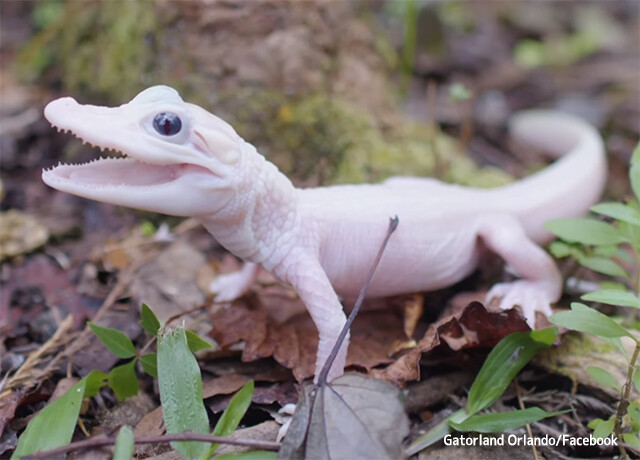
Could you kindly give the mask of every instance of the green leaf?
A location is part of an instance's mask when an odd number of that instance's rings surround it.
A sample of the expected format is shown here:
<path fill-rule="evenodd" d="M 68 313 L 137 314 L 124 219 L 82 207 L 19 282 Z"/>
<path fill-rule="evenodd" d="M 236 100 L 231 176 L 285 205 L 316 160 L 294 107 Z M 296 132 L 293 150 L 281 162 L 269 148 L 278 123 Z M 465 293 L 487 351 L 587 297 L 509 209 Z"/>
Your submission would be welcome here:
<path fill-rule="evenodd" d="M 100 389 L 104 387 L 108 379 L 108 374 L 100 371 L 93 370 L 85 377 L 86 383 L 84 394 L 85 397 L 92 397 L 97 395 Z"/>
<path fill-rule="evenodd" d="M 622 283 L 613 281 L 602 281 L 600 284 L 600 289 L 603 290 L 611 290 L 626 291 L 627 289 L 626 285 Z"/>
<path fill-rule="evenodd" d="M 107 328 L 99 326 L 89 321 L 89 325 L 92 330 L 105 346 L 116 356 L 123 359 L 134 357 L 136 354 L 135 348 L 131 340 L 122 332 L 112 328 Z"/>
<path fill-rule="evenodd" d="M 277 452 L 267 451 L 251 451 L 247 452 L 231 452 L 226 454 L 220 455 L 215 457 L 215 460 L 276 460 L 278 456 Z"/>
<path fill-rule="evenodd" d="M 598 302 L 613 305 L 640 308 L 640 298 L 630 292 L 610 289 L 602 289 L 587 294 L 580 297 L 584 300 Z"/>
<path fill-rule="evenodd" d="M 147 237 L 153 236 L 156 232 L 157 231 L 156 227 L 152 222 L 148 221 L 145 221 L 140 224 L 139 229 L 142 236 Z"/>
<path fill-rule="evenodd" d="M 497 432 L 514 429 L 540 420 L 545 418 L 559 415 L 568 412 L 567 410 L 554 412 L 548 412 L 538 407 L 532 407 L 526 409 L 507 412 L 494 413 L 470 416 L 468 419 L 460 423 L 451 422 L 451 426 L 458 431 L 472 431 L 484 433 Z"/>
<path fill-rule="evenodd" d="M 194 353 L 201 350 L 214 347 L 213 345 L 207 341 L 203 339 L 195 333 L 186 329 L 186 336 L 189 349 Z"/>
<path fill-rule="evenodd" d="M 174 434 L 190 431 L 205 434 L 209 434 L 209 424 L 202 394 L 202 384 L 199 366 L 192 352 L 188 349 L 186 334 L 184 328 L 179 328 L 172 332 L 170 331 L 159 339 L 157 356 L 158 378 L 160 397 L 167 433 Z M 190 441 L 186 442 L 172 442 L 173 447 L 184 457 L 188 459 L 197 459 L 209 450 L 210 444 Z"/>
<path fill-rule="evenodd" d="M 614 425 L 614 418 L 613 416 L 606 421 L 599 418 L 595 419 L 588 423 L 588 426 L 594 430 L 593 434 L 594 438 L 605 438 L 611 435 L 613 431 Z"/>
<path fill-rule="evenodd" d="M 636 252 L 636 253 L 640 253 L 640 226 L 635 225 L 624 222 L 620 222 L 618 227 L 619 227 L 622 236 L 632 245 Z M 616 255 L 619 257 L 621 255 Z M 629 258 L 627 255 L 627 260 Z"/>
<path fill-rule="evenodd" d="M 629 405 L 627 412 L 632 422 L 635 426 L 635 431 L 637 431 L 640 426 L 640 403 L 637 401 L 632 401 Z"/>
<path fill-rule="evenodd" d="M 615 245 L 625 241 L 618 229 L 605 222 L 587 218 L 575 218 L 571 219 L 558 219 L 549 221 L 544 224 L 544 227 L 565 241 L 590 245 Z"/>
<path fill-rule="evenodd" d="M 140 362 L 144 371 L 156 379 L 158 377 L 157 368 L 157 357 L 156 353 L 151 353 L 140 356 Z"/>
<path fill-rule="evenodd" d="M 432 427 L 424 434 L 417 439 L 409 446 L 405 452 L 407 456 L 411 456 L 434 444 L 442 439 L 451 432 L 450 422 L 460 423 L 468 418 L 468 415 L 464 409 L 460 409 L 448 417 L 439 422 L 438 424 Z"/>
<path fill-rule="evenodd" d="M 640 450 L 640 439 L 639 439 L 637 434 L 633 433 L 626 433 L 622 435 L 624 442 L 632 447 L 637 450 Z"/>
<path fill-rule="evenodd" d="M 581 303 L 573 302 L 571 305 L 571 310 L 553 314 L 549 317 L 549 321 L 554 324 L 569 329 L 588 333 L 605 338 L 614 338 L 626 336 L 633 338 L 632 334 L 627 331 L 609 317 Z"/>
<path fill-rule="evenodd" d="M 135 370 L 136 358 L 127 363 L 113 368 L 109 373 L 108 376 L 109 387 L 114 391 L 118 399 L 122 401 L 128 397 L 137 395 L 139 390 L 139 384 Z"/>
<path fill-rule="evenodd" d="M 630 205 L 616 202 L 610 202 L 608 203 L 601 203 L 591 207 L 591 211 L 622 221 L 636 225 L 640 225 L 640 211 L 636 208 Z"/>
<path fill-rule="evenodd" d="M 632 165 L 640 163 L 640 142 L 638 142 L 632 153 L 631 158 L 630 164 Z"/>
<path fill-rule="evenodd" d="M 600 367 L 594 366 L 588 366 L 587 370 L 592 379 L 601 385 L 613 388 L 619 391 L 620 387 L 617 382 L 614 376 L 606 370 Z"/>
<path fill-rule="evenodd" d="M 140 323 L 143 329 L 149 334 L 153 336 L 156 336 L 161 326 L 161 323 L 151 309 L 143 302 L 141 310 L 141 319 Z"/>
<path fill-rule="evenodd" d="M 487 358 L 470 389 L 467 406 L 467 413 L 472 415 L 488 407 L 499 398 L 516 375 L 540 349 L 549 347 L 555 340 L 557 336 L 557 329 L 553 328 L 533 331 L 513 333 L 504 338 L 496 345 Z"/>
<path fill-rule="evenodd" d="M 460 83 L 453 83 L 449 89 L 449 97 L 452 102 L 458 102 L 467 100 L 471 98 L 472 94 L 470 90 L 464 85 Z"/>
<path fill-rule="evenodd" d="M 222 415 L 218 421 L 214 429 L 212 434 L 216 436 L 228 436 L 234 432 L 249 407 L 254 390 L 254 382 L 251 380 L 244 385 L 233 397 Z M 211 456 L 218 447 L 218 443 L 213 443 L 209 450 L 207 458 Z"/>
<path fill-rule="evenodd" d="M 640 200 L 640 162 L 635 162 L 630 166 L 629 176 L 632 189 L 637 199 Z"/>
<path fill-rule="evenodd" d="M 134 435 L 132 430 L 130 426 L 125 425 L 120 428 L 118 433 L 114 447 L 113 460 L 131 460 L 133 456 L 134 446 Z"/>
<path fill-rule="evenodd" d="M 575 246 L 560 240 L 554 240 L 549 246 L 549 250 L 555 258 L 562 258 L 572 256 L 575 258 L 579 256 L 584 256 L 584 252 Z"/>
<path fill-rule="evenodd" d="M 640 370 L 636 367 L 634 370 L 633 379 L 633 383 L 635 387 L 636 391 L 640 392 Z"/>
<path fill-rule="evenodd" d="M 578 257 L 577 259 L 580 264 L 596 272 L 611 276 L 618 276 L 626 278 L 629 278 L 629 274 L 617 263 L 609 258 L 599 257 Z"/>
<path fill-rule="evenodd" d="M 81 380 L 60 397 L 46 406 L 28 423 L 27 427 L 20 437 L 16 449 L 11 458 L 16 459 L 33 454 L 39 451 L 48 450 L 68 444 L 71 440 L 82 403 L 82 399 L 87 393 L 87 388 L 92 392 L 103 384 L 106 374 L 93 370 L 89 375 Z"/>
<path fill-rule="evenodd" d="M 613 245 L 604 245 L 602 246 L 595 246 L 593 249 L 593 256 L 609 258 L 617 254 L 619 250 L 619 246 Z"/>

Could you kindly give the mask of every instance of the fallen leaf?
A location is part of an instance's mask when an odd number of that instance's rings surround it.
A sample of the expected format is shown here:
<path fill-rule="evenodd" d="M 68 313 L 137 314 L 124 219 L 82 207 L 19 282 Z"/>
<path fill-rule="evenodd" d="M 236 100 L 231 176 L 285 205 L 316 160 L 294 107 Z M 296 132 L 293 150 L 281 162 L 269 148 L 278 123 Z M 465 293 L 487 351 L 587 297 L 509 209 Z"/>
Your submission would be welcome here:
<path fill-rule="evenodd" d="M 351 459 L 392 458 L 402 458 L 402 442 L 409 432 L 409 422 L 400 399 L 399 390 L 388 383 L 358 374 L 350 373 L 335 379 L 332 383 L 318 386 L 307 385 L 301 393 L 297 408 L 278 456 L 282 459 L 295 458 Z"/>
<path fill-rule="evenodd" d="M 222 309 L 211 315 L 212 337 L 223 347 L 240 342 L 245 342 L 242 357 L 243 361 L 250 361 L 271 356 L 278 362 L 293 371 L 295 378 L 299 381 L 312 376 L 314 371 L 318 339 L 317 329 L 306 312 L 296 315 L 282 323 L 276 322 L 260 304 L 254 310 L 241 302 L 237 302 L 230 308 Z M 365 311 L 360 313 L 352 328 L 351 341 L 347 358 L 347 366 L 355 366 L 369 370 L 378 365 L 392 362 L 392 355 L 410 343 L 403 331 L 404 319 L 391 311 Z"/>
<path fill-rule="evenodd" d="M 384 369 L 375 369 L 371 371 L 371 376 L 392 382 L 399 386 L 403 386 L 407 381 L 419 379 L 420 375 L 419 365 L 422 354 L 432 351 L 439 347 L 445 347 L 454 351 L 476 347 L 491 348 L 509 333 L 530 330 L 525 321 L 516 309 L 493 311 L 489 311 L 480 302 L 471 302 L 460 314 L 446 317 L 431 325 L 417 345 Z"/>
<path fill-rule="evenodd" d="M 623 386 L 627 378 L 628 368 L 628 363 L 624 354 L 611 352 L 611 344 L 593 335 L 572 333 L 564 335 L 561 344 L 557 347 L 541 351 L 535 358 L 535 364 L 551 372 L 567 376 L 577 386 L 578 384 L 596 388 L 614 398 L 619 398 L 620 392 L 612 387 L 604 385 L 595 380 L 588 372 L 589 367 L 594 366 L 607 371 L 614 379 L 618 387 Z M 636 343 L 625 337 L 622 342 L 628 356 L 632 355 Z M 631 389 L 630 400 L 638 398 L 638 391 L 633 385 Z"/>
<path fill-rule="evenodd" d="M 100 341 L 96 335 L 92 333 L 89 337 L 87 343 L 77 352 L 71 358 L 72 363 L 79 368 L 79 372 L 83 375 L 91 370 L 99 370 L 105 372 L 109 372 L 114 365 L 118 362 L 119 358 L 107 349 L 104 344 Z M 130 308 L 128 304 L 116 304 L 101 317 L 98 324 L 103 327 L 113 328 L 121 332 L 131 339 L 136 338 L 142 329 L 138 321 L 138 314 L 134 308 Z"/>
<path fill-rule="evenodd" d="M 406 386 L 404 398 L 404 406 L 407 413 L 418 413 L 424 409 L 448 402 L 452 394 L 459 388 L 466 387 L 472 383 L 475 377 L 475 372 L 469 371 L 458 371 L 432 377 L 428 377 L 416 383 Z"/>
<path fill-rule="evenodd" d="M 49 237 L 48 229 L 43 225 L 34 217 L 17 210 L 13 209 L 8 211 L 0 213 L 0 261 L 33 251 L 46 243 Z"/>
<path fill-rule="evenodd" d="M 298 398 L 298 392 L 297 387 L 293 382 L 289 381 L 290 382 L 276 383 L 266 386 L 256 386 L 252 398 L 253 403 L 261 405 L 270 405 L 276 402 L 280 407 L 290 403 L 295 404 Z M 233 394 L 220 394 L 206 400 L 205 404 L 214 414 L 222 411 L 228 406 Z"/>
<path fill-rule="evenodd" d="M 204 255 L 186 242 L 179 240 L 166 247 L 158 256 L 141 268 L 131 284 L 131 291 L 138 304 L 143 302 L 150 306 L 160 321 L 163 322 L 175 314 L 186 311 L 202 304 L 205 300 L 205 295 L 198 287 L 196 280 L 201 267 L 207 263 Z"/>
<path fill-rule="evenodd" d="M 229 375 L 226 375 L 205 381 L 202 389 L 203 399 L 207 399 L 217 395 L 223 394 L 226 395 L 234 393 L 244 386 L 244 384 L 248 382 L 252 378 L 247 376 L 238 374 L 233 374 Z"/>
<path fill-rule="evenodd" d="M 229 437 L 231 439 L 236 439 L 262 441 L 275 441 L 280 425 L 273 421 L 266 421 L 257 425 L 245 428 L 240 428 L 233 432 Z M 221 444 L 219 448 L 216 451 L 216 456 L 220 455 L 233 453 L 246 452 L 255 449 L 253 448 L 228 444 Z"/>
<path fill-rule="evenodd" d="M 1 397 L 0 398 L 0 437 L 1 437 L 7 424 L 14 418 L 16 408 L 21 404 L 27 392 L 23 390 L 18 390 L 16 391 L 8 392 Z M 4 453 L 0 452 L 0 456 Z"/>
<path fill-rule="evenodd" d="M 52 333 L 58 326 L 55 322 L 60 320 L 69 314 L 73 315 L 75 328 L 81 327 L 91 307 L 91 301 L 78 293 L 72 281 L 76 273 L 63 270 L 51 258 L 41 254 L 35 254 L 26 258 L 25 262 L 18 266 L 6 266 L 6 283 L 0 291 L 0 333 L 4 338 L 15 337 L 26 334 L 32 334 L 37 326 L 47 326 L 39 329 L 47 329 Z M 47 325 L 42 324 L 41 314 L 48 312 L 56 312 L 58 319 L 51 315 L 51 323 Z M 40 337 L 32 337 L 38 341 L 42 341 L 48 338 L 47 333 Z M 56 308 L 48 308 L 52 304 Z"/>

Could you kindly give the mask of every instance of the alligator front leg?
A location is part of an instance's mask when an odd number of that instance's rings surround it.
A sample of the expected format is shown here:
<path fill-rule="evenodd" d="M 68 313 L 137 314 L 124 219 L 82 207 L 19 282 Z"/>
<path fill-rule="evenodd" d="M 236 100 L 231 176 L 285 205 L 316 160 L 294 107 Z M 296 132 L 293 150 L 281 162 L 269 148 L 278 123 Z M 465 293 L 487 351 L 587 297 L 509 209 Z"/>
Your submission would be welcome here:
<path fill-rule="evenodd" d="M 314 382 L 317 383 L 317 378 L 337 339 L 346 321 L 346 317 L 339 299 L 319 261 L 311 255 L 300 255 L 291 258 L 295 260 L 287 265 L 287 261 L 283 262 L 284 270 L 283 280 L 289 283 L 294 287 L 307 309 L 319 332 L 319 341 L 316 361 Z M 328 377 L 328 382 L 343 374 L 349 340 L 349 335 L 347 335 L 331 368 Z"/>
<path fill-rule="evenodd" d="M 212 293 L 216 294 L 215 300 L 221 302 L 225 302 L 233 300 L 240 297 L 247 292 L 257 278 L 261 266 L 254 263 L 246 262 L 241 270 L 234 272 L 220 275 L 210 284 L 209 288 Z"/>

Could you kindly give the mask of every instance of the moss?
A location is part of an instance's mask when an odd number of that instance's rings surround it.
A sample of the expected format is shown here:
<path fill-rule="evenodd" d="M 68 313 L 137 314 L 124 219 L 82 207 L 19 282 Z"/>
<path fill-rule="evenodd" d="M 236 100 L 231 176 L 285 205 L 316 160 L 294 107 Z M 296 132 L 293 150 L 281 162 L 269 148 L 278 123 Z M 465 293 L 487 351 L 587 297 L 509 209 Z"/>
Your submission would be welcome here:
<path fill-rule="evenodd" d="M 494 168 L 479 168 L 461 152 L 455 140 L 423 125 L 402 118 L 394 126 L 381 128 L 371 114 L 345 101 L 322 94 L 313 94 L 293 101 L 280 93 L 255 89 L 248 89 L 244 91 L 221 96 L 216 107 L 244 138 L 251 142 L 286 174 L 305 183 L 354 183 L 377 182 L 394 175 L 436 176 L 445 181 L 484 187 L 501 185 L 512 181 L 508 174 Z"/>
<path fill-rule="evenodd" d="M 42 28 L 22 51 L 17 61 L 18 73 L 30 82 L 46 76 L 62 83 L 64 89 L 75 94 L 81 94 L 106 103 L 121 103 L 148 85 L 155 52 L 155 44 L 159 42 L 159 31 L 154 3 L 137 0 L 117 2 L 111 1 L 76 2 L 43 2 L 36 4 L 33 15 L 34 24 Z"/>

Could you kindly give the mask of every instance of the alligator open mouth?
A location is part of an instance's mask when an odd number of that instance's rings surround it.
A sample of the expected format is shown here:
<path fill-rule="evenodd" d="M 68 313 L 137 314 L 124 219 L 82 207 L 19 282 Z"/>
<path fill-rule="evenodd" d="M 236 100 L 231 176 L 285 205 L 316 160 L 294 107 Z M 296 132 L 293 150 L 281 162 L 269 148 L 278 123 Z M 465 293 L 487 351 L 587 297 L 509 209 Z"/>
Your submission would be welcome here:
<path fill-rule="evenodd" d="M 58 127 L 52 124 L 60 132 L 67 132 L 87 144 L 99 149 L 103 152 L 110 151 L 123 155 L 119 157 L 101 157 L 86 163 L 74 164 L 61 163 L 43 171 L 42 177 L 46 184 L 56 188 L 64 184 L 72 184 L 76 187 L 99 188 L 108 187 L 131 186 L 136 187 L 166 184 L 180 177 L 184 169 L 191 166 L 187 164 L 174 164 L 166 165 L 147 163 L 131 157 L 124 152 L 114 149 L 93 145 L 71 130 Z"/>
<path fill-rule="evenodd" d="M 130 158 L 114 158 L 110 157 L 97 159 L 88 163 L 78 164 L 62 164 L 43 171 L 43 178 L 46 183 L 52 186 L 64 182 L 72 182 L 77 185 L 88 187 L 141 186 L 159 185 L 170 182 L 178 178 L 186 164 L 180 165 L 157 165 L 146 163 Z"/>

